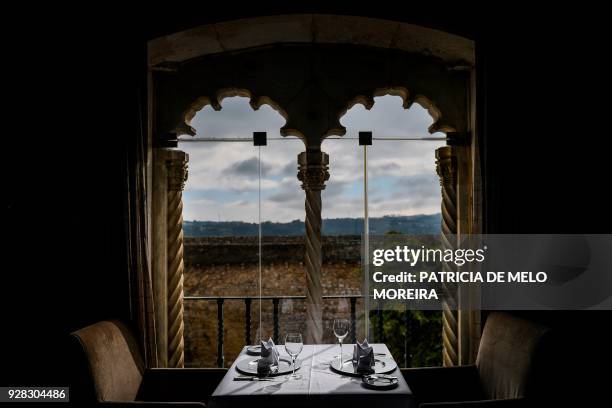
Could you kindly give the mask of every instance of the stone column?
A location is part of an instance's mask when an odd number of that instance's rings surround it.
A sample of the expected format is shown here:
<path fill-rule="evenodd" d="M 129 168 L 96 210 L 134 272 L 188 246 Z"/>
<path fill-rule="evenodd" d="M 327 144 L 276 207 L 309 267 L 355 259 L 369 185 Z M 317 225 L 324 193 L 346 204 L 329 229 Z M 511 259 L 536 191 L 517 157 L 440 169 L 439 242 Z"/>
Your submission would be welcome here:
<path fill-rule="evenodd" d="M 322 151 L 313 149 L 298 154 L 298 163 L 299 169 L 298 176 L 306 195 L 305 203 L 306 217 L 305 221 L 306 233 L 305 243 L 306 247 L 305 259 L 307 286 L 306 304 L 307 320 L 307 330 L 305 341 L 312 344 L 322 342 L 322 289 L 321 280 L 322 252 L 321 229 L 322 225 L 321 210 L 321 192 L 325 187 L 325 183 L 329 178 L 328 168 L 329 162 L 329 156 Z"/>
<path fill-rule="evenodd" d="M 168 149 L 155 148 L 153 152 L 154 156 L 151 212 L 151 229 L 152 233 L 151 254 L 152 281 L 154 294 L 153 298 L 154 302 L 156 333 L 157 337 L 156 341 L 159 351 L 158 367 L 163 368 L 167 367 L 167 335 L 168 331 L 167 292 L 167 207 L 167 193 L 168 181 L 166 160 Z"/>
<path fill-rule="evenodd" d="M 453 146 L 445 146 L 436 150 L 436 169 L 440 179 L 442 198 L 442 203 L 441 207 L 442 219 L 441 227 L 442 231 L 442 244 L 444 249 L 455 249 L 457 240 L 457 162 Z M 458 323 L 457 300 L 457 286 L 452 284 L 442 284 L 443 298 L 442 304 L 443 314 L 443 331 L 442 335 L 443 345 L 443 366 L 455 366 L 459 364 L 458 351 Z M 445 263 L 443 267 L 445 271 L 452 271 L 454 266 Z"/>
<path fill-rule="evenodd" d="M 182 192 L 188 175 L 187 170 L 188 155 L 181 151 L 172 150 L 167 152 L 166 160 L 167 172 L 167 317 L 168 367 L 173 368 L 182 368 L 184 364 L 184 352 L 183 289 L 183 275 L 184 271 L 183 250 L 183 213 Z"/>
<path fill-rule="evenodd" d="M 479 195 L 476 191 L 477 185 L 474 175 L 474 163 L 472 157 L 472 147 L 466 144 L 459 146 L 453 146 L 457 164 L 457 188 L 456 192 L 457 198 L 457 241 L 458 245 L 464 244 L 470 247 L 482 247 L 482 240 L 479 236 L 479 212 L 475 212 L 476 200 Z M 481 328 L 480 323 L 480 285 L 476 283 L 458 285 L 457 296 L 458 335 L 458 365 L 474 364 L 476 359 L 479 345 Z M 477 263 L 466 263 L 461 270 L 473 270 L 478 267 Z"/>

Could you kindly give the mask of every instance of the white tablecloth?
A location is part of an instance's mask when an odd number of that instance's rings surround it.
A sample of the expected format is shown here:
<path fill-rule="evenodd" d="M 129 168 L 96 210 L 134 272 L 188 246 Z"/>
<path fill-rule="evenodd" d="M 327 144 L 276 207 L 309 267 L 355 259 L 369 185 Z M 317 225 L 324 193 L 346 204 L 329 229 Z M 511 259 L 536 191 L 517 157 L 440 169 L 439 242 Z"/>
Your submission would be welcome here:
<path fill-rule="evenodd" d="M 302 366 L 297 372 L 303 377 L 299 380 L 286 380 L 284 376 L 275 377 L 273 381 L 234 381 L 233 378 L 240 375 L 234 368 L 239 361 L 256 357 L 247 355 L 245 347 L 213 394 L 210 403 L 211 407 L 239 407 L 243 408 L 258 407 L 304 407 L 308 406 L 351 407 L 413 407 L 412 394 L 398 368 L 392 374 L 398 376 L 399 386 L 391 390 L 373 390 L 363 387 L 360 377 L 343 376 L 330 370 L 329 363 L 339 352 L 339 345 L 306 345 L 298 358 L 302 361 Z M 375 353 L 391 354 L 384 344 L 373 344 Z M 343 351 L 345 355 L 352 353 L 353 344 L 343 345 Z M 287 357 L 283 346 L 277 346 L 281 356 Z"/>

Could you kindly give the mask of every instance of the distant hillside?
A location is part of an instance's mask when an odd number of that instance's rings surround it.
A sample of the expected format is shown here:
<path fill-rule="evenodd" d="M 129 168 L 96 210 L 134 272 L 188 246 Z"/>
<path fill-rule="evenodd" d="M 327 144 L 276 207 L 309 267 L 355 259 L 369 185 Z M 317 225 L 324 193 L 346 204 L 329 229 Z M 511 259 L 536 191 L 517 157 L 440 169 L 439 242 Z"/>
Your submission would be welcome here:
<path fill-rule="evenodd" d="M 437 213 L 429 215 L 399 216 L 387 216 L 379 218 L 369 218 L 370 234 L 383 234 L 393 231 L 406 234 L 434 234 L 440 231 L 441 214 Z M 254 223 L 249 223 L 237 221 L 184 221 L 184 236 L 191 237 L 236 236 L 256 236 L 258 232 L 258 225 Z M 336 218 L 336 219 L 323 219 L 323 235 L 360 235 L 363 231 L 363 218 Z M 268 236 L 290 236 L 303 235 L 305 231 L 304 221 L 295 220 L 287 223 L 280 223 L 266 222 L 262 224 L 262 234 Z"/>

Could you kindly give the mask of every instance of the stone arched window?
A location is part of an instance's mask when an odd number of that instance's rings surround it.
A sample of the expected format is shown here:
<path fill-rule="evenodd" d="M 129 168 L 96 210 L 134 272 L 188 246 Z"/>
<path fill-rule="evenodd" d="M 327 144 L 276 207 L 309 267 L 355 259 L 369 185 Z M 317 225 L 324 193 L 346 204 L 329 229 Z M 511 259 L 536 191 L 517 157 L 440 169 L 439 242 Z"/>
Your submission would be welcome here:
<path fill-rule="evenodd" d="M 195 134 L 189 123 L 198 110 L 207 105 L 218 108 L 223 97 L 239 95 L 248 97 L 254 110 L 267 103 L 287 120 L 280 132 L 284 136 L 299 136 L 304 143 L 304 152 L 298 156 L 299 178 L 305 193 L 305 208 L 307 229 L 305 263 L 308 276 L 308 339 L 317 342 L 321 332 L 321 291 L 317 284 L 321 266 L 321 192 L 329 175 L 327 154 L 321 150 L 322 141 L 331 135 L 342 136 L 346 133 L 339 119 L 355 102 L 371 108 L 375 96 L 389 93 L 402 96 L 405 108 L 416 102 L 426 109 L 435 120 L 428 131 L 448 133 L 449 145 L 438 150 L 438 164 L 443 196 L 443 232 L 452 235 L 478 232 L 480 220 L 477 144 L 475 129 L 474 70 L 474 45 L 470 39 L 410 24 L 361 17 L 318 15 L 288 15 L 232 21 L 199 27 L 153 40 L 149 44 L 149 66 L 151 74 L 151 114 L 150 132 L 154 148 L 152 154 L 167 163 L 173 160 L 185 162 L 185 158 L 169 148 L 175 147 L 179 136 Z M 449 306 L 444 313 L 444 363 L 450 365 L 472 361 L 477 346 L 478 316 L 468 307 Z M 163 281 L 158 292 L 163 297 L 176 292 L 173 288 L 163 287 L 168 271 L 168 259 L 176 259 L 166 237 L 174 236 L 170 225 L 162 222 L 172 202 L 160 204 L 169 184 L 164 182 L 153 173 L 154 187 L 152 234 L 153 250 L 153 271 Z M 178 325 L 162 312 L 162 327 L 169 329 Z M 166 334 L 166 343 L 170 344 L 176 333 Z M 172 310 L 173 305 L 166 304 L 161 310 Z"/>

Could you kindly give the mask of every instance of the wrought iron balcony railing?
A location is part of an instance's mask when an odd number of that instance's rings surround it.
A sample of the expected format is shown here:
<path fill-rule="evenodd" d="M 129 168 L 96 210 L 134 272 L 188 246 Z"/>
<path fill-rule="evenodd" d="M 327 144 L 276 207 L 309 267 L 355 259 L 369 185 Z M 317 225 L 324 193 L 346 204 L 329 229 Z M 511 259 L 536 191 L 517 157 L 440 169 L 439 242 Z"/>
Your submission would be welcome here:
<path fill-rule="evenodd" d="M 252 344 L 251 331 L 251 307 L 253 300 L 258 301 L 259 296 L 185 296 L 183 301 L 196 302 L 194 301 L 211 302 L 216 302 L 217 306 L 217 367 L 224 367 L 224 304 L 226 300 L 240 300 L 244 301 L 245 321 L 244 340 L 246 344 Z M 278 344 L 280 327 L 279 316 L 279 305 L 282 300 L 305 300 L 307 296 L 261 296 L 262 301 L 271 301 L 273 308 L 273 341 Z M 355 295 L 327 295 L 323 296 L 323 300 L 332 299 L 348 299 L 350 303 L 351 340 L 354 344 L 356 340 L 356 327 L 357 323 L 356 312 L 356 306 L 357 300 L 364 297 L 360 294 Z M 376 312 L 377 319 L 374 331 L 378 342 L 384 342 L 384 316 L 380 307 Z M 405 320 L 408 322 L 408 315 Z"/>

